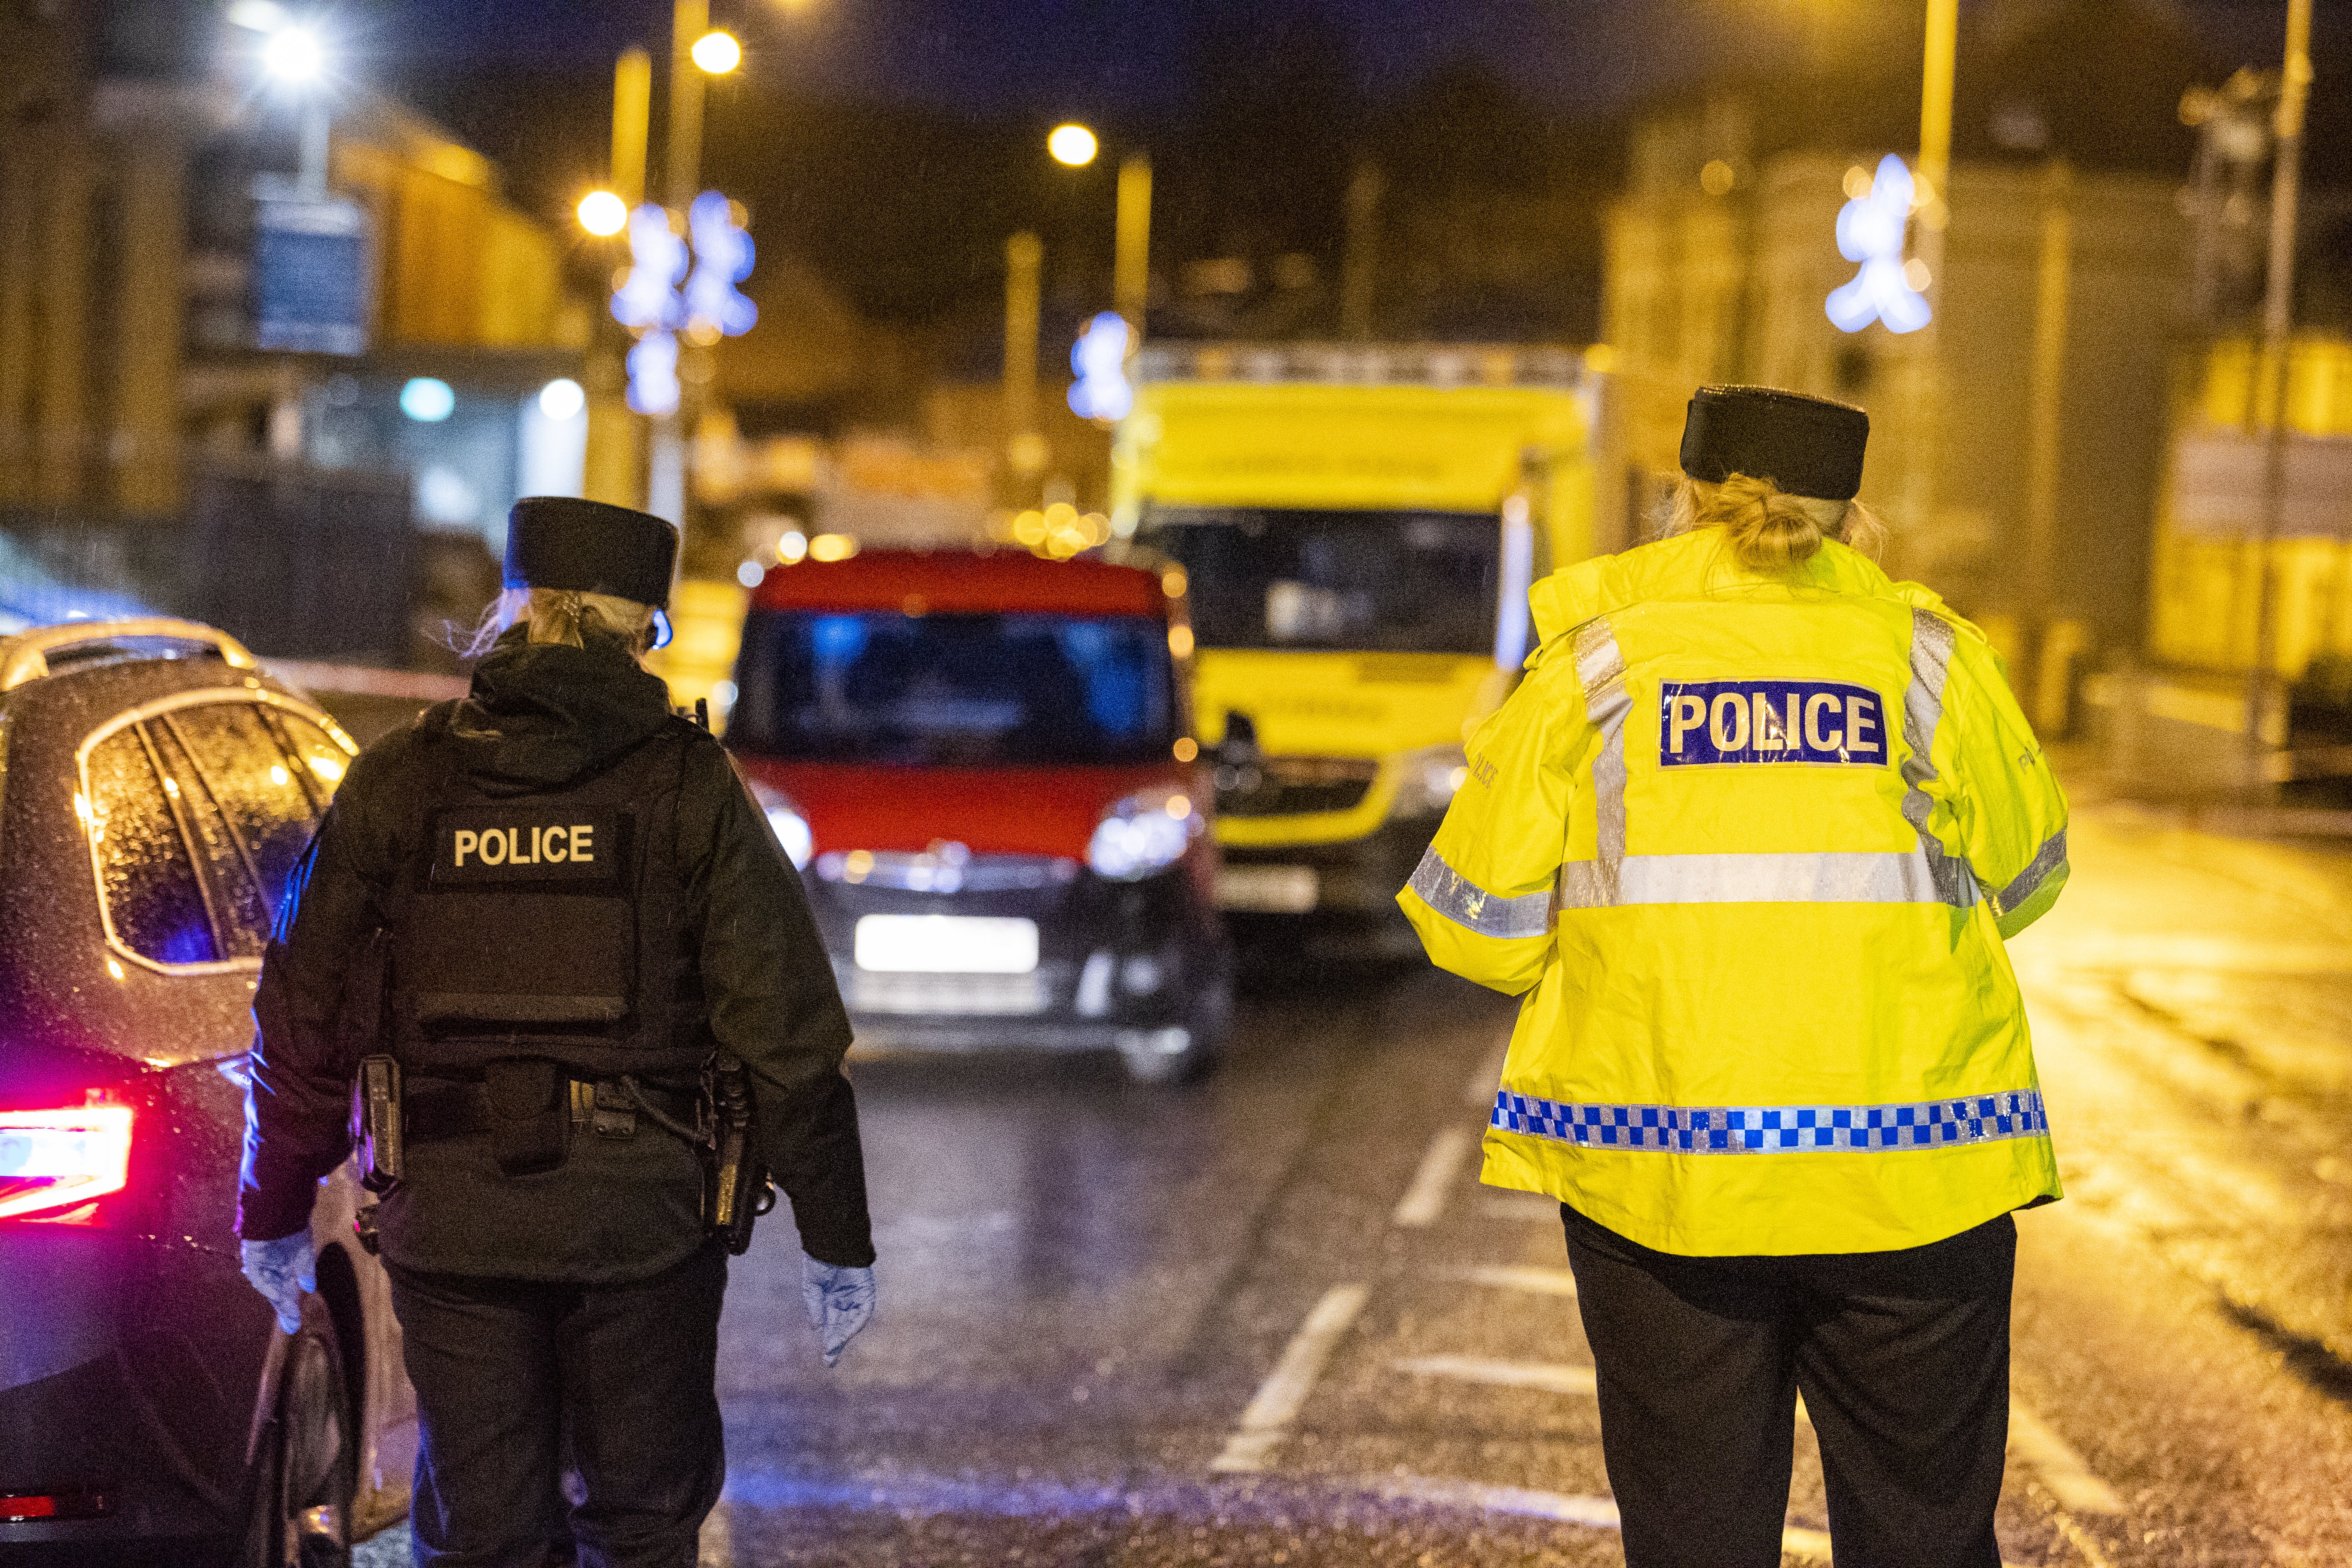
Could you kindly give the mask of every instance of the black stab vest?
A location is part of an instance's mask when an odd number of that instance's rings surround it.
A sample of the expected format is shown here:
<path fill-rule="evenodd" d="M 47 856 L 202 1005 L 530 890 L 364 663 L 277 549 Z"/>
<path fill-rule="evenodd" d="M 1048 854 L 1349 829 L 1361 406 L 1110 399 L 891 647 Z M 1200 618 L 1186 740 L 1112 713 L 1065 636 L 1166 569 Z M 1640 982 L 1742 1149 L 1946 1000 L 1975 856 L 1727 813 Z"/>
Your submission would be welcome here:
<path fill-rule="evenodd" d="M 403 867 L 390 902 L 391 971 L 386 1025 L 390 1051 L 412 1073 L 472 1079 L 494 1060 L 521 1058 L 554 1060 L 583 1079 L 630 1074 L 675 1079 L 697 1074 L 710 1046 L 701 989 L 683 933 L 687 889 L 674 853 L 678 804 L 688 748 L 710 740 L 685 720 L 677 720 L 592 774 L 557 791 L 498 796 L 481 791 L 448 758 L 426 805 L 427 834 Z"/>

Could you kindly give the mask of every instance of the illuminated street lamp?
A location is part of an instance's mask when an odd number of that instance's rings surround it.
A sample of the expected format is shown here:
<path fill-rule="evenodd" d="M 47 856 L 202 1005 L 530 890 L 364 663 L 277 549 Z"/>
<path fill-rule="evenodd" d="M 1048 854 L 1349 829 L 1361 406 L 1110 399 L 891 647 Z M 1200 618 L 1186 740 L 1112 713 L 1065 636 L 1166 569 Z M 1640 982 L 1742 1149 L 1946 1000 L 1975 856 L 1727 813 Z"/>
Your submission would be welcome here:
<path fill-rule="evenodd" d="M 325 80 L 331 67 L 330 50 L 316 27 L 292 19 L 280 5 L 247 4 L 233 9 L 232 22 L 264 34 L 257 56 L 264 76 L 300 107 L 299 184 L 305 195 L 319 200 L 326 195 L 331 128 Z"/>
<path fill-rule="evenodd" d="M 596 237 L 609 237 L 621 232 L 627 226 L 629 208 L 625 201 L 614 192 L 600 189 L 590 192 L 581 199 L 576 209 L 576 216 L 583 228 Z"/>
<path fill-rule="evenodd" d="M 317 33 L 306 25 L 283 25 L 269 32 L 261 47 L 261 63 L 269 76 L 279 82 L 294 87 L 306 87 L 319 80 L 326 68 L 326 49 Z"/>
<path fill-rule="evenodd" d="M 1148 255 L 1152 171 L 1148 154 L 1139 152 L 1123 158 L 1118 170 L 1115 212 L 1113 309 L 1130 329 L 1127 342 L 1130 349 L 1139 342 L 1148 290 Z M 1069 121 L 1055 129 L 1046 139 L 1048 152 L 1060 163 L 1076 169 L 1089 165 L 1099 153 L 1099 138 L 1087 126 Z"/>
<path fill-rule="evenodd" d="M 725 30 L 713 30 L 704 35 L 694 43 L 690 51 L 691 58 L 701 70 L 713 76 L 728 74 L 737 68 L 743 58 L 740 43 Z"/>

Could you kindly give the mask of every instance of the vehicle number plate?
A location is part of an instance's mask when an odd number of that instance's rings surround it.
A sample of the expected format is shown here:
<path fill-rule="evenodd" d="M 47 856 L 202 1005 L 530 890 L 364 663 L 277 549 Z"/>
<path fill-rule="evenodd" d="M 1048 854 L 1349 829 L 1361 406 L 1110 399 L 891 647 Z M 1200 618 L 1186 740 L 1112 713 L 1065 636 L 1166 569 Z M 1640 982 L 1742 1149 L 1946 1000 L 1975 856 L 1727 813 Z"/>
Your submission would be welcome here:
<path fill-rule="evenodd" d="M 1319 895 L 1319 877 L 1315 868 L 1300 866 L 1229 864 L 1221 868 L 1217 884 L 1217 902 L 1222 909 L 1247 911 L 1293 913 L 1308 912 L 1316 908 Z"/>
<path fill-rule="evenodd" d="M 1040 954 L 1036 922 L 1024 918 L 963 916 L 875 914 L 859 918 L 855 931 L 855 960 L 859 968 L 874 972 L 1021 974 L 1035 971 Z"/>

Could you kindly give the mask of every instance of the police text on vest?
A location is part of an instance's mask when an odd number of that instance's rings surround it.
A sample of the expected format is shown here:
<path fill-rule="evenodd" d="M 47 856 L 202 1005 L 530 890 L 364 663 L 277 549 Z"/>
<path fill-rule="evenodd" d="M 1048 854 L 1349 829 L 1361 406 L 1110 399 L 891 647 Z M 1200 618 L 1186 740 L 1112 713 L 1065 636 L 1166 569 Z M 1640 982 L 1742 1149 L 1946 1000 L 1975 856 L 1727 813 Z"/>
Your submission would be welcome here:
<path fill-rule="evenodd" d="M 1664 682 L 1660 700 L 1660 765 L 1791 763 L 1884 765 L 1888 760 L 1883 701 L 1878 693 L 1862 686 L 1841 682 L 1789 680 Z"/>
<path fill-rule="evenodd" d="M 614 863 L 618 845 L 618 818 L 613 816 L 498 811 L 453 813 L 440 819 L 431 878 L 436 883 L 531 880 L 608 880 L 622 868 Z"/>

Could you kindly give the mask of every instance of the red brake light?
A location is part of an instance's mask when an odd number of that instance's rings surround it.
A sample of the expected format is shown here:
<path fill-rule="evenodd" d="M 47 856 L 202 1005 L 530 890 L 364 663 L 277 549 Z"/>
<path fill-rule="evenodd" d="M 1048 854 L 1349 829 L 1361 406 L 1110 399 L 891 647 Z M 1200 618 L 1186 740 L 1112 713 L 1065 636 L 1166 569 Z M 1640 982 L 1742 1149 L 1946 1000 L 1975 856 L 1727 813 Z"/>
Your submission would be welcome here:
<path fill-rule="evenodd" d="M 0 1217 L 16 1216 L 79 1205 L 125 1187 L 133 1114 L 127 1105 L 93 1104 L 67 1110 L 0 1111 Z"/>
<path fill-rule="evenodd" d="M 50 1494 L 0 1494 L 0 1522 L 21 1522 L 28 1521 L 102 1517 L 113 1511 L 113 1497 L 109 1493 L 89 1491 Z"/>

